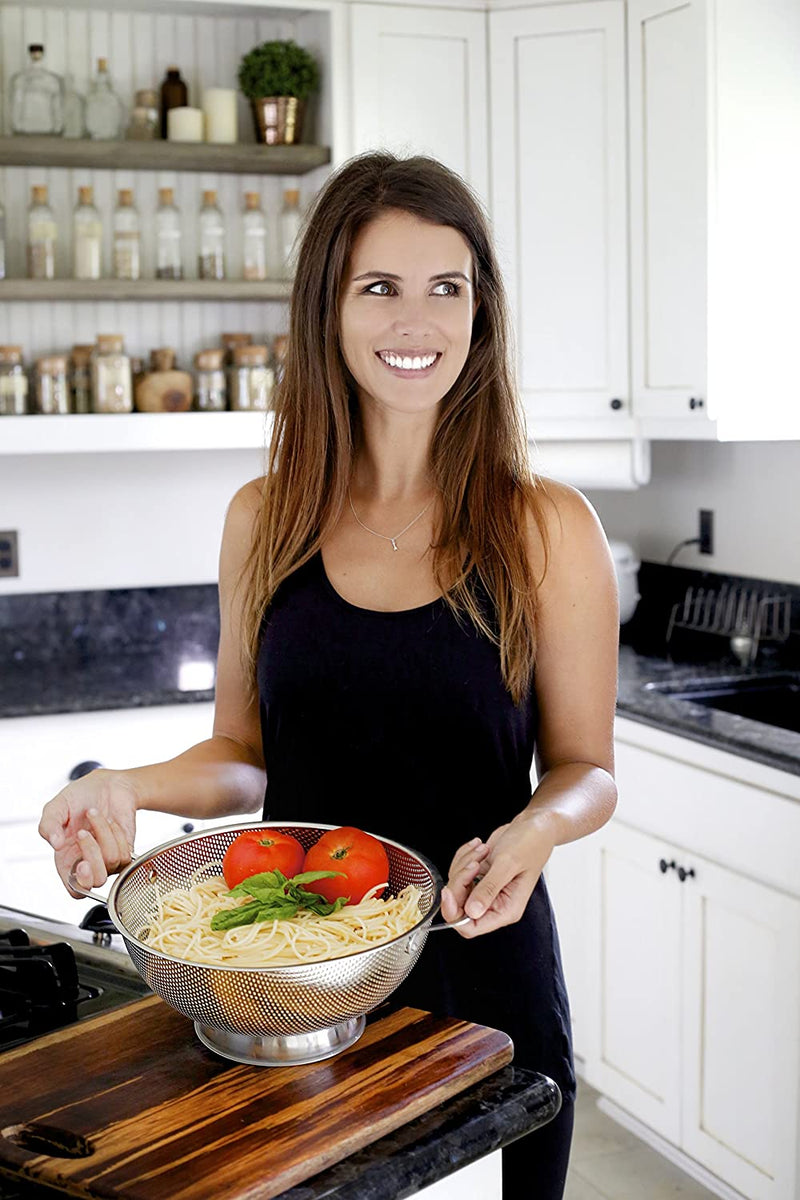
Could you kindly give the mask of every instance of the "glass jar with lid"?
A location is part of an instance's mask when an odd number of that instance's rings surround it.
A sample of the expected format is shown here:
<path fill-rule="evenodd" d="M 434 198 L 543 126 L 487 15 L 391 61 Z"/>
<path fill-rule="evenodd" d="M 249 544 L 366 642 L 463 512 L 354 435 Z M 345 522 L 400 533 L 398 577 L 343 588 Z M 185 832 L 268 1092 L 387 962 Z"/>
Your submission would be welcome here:
<path fill-rule="evenodd" d="M 77 344 L 72 347 L 70 358 L 70 409 L 73 413 L 86 414 L 92 412 L 91 371 L 91 357 L 95 347 L 90 344 Z"/>
<path fill-rule="evenodd" d="M 26 415 L 27 409 L 28 380 L 22 361 L 22 350 L 20 346 L 10 345 L 1 345 L 0 350 L 0 416 Z"/>
<path fill-rule="evenodd" d="M 225 411 L 227 407 L 227 390 L 225 373 L 223 363 L 224 349 L 213 348 L 200 351 L 195 355 L 194 364 L 196 371 L 195 406 L 200 411 Z"/>
<path fill-rule="evenodd" d="M 268 348 L 264 345 L 245 345 L 237 347 L 234 351 L 234 361 L 231 375 L 230 408 L 234 411 L 267 411 L 270 406 L 274 381 L 274 371 L 268 363 Z"/>
<path fill-rule="evenodd" d="M 126 134 L 127 138 L 133 140 L 152 140 L 158 138 L 160 133 L 159 102 L 157 92 L 151 89 L 143 89 L 135 92 L 135 100 Z"/>
<path fill-rule="evenodd" d="M 128 413 L 133 411 L 133 397 L 131 363 L 124 350 L 124 339 L 122 335 L 99 335 L 92 357 L 92 399 L 93 411 L 97 413 Z"/>
<path fill-rule="evenodd" d="M 68 359 L 66 355 L 50 355 L 37 360 L 35 368 L 35 385 L 33 411 L 39 414 L 67 414 L 70 410 L 70 403 L 68 373 Z"/>

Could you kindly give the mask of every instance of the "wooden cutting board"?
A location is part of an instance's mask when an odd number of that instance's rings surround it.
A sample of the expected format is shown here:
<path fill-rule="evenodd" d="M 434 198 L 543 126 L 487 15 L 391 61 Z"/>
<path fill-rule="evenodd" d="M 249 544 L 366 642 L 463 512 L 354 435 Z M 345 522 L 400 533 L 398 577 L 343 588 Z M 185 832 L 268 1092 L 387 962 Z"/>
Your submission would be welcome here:
<path fill-rule="evenodd" d="M 371 1021 L 358 1043 L 335 1058 L 308 1065 L 272 1068 L 237 1065 L 206 1050 L 196 1038 L 192 1023 L 157 997 L 150 997 L 52 1034 L 0 1056 L 0 1171 L 48 1184 L 73 1196 L 130 1200 L 269 1200 L 398 1127 L 507 1064 L 514 1054 L 510 1038 L 499 1031 L 407 1007 Z M 85 1157 L 58 1157 L 16 1144 L 18 1126 L 49 1126 L 48 1138 L 88 1152 Z"/>

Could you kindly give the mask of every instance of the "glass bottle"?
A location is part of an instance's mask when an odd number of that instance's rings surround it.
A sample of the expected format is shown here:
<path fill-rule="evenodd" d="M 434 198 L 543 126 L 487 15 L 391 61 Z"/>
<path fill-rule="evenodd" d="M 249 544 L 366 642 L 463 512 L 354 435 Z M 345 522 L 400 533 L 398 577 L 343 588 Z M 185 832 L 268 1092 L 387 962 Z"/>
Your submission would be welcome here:
<path fill-rule="evenodd" d="M 38 414 L 61 415 L 69 413 L 70 409 L 69 387 L 67 368 L 67 355 L 51 355 L 37 360 L 35 371 L 35 388 L 33 404 L 33 412 Z"/>
<path fill-rule="evenodd" d="M 84 414 L 92 412 L 91 375 L 91 359 L 94 349 L 94 345 L 77 344 L 72 347 L 70 358 L 70 409 L 73 413 Z"/>
<path fill-rule="evenodd" d="M 93 411 L 97 413 L 128 413 L 133 411 L 133 396 L 131 362 L 124 350 L 124 339 L 122 335 L 99 335 L 92 357 L 92 401 Z"/>
<path fill-rule="evenodd" d="M 283 204 L 279 218 L 282 261 L 282 270 L 284 278 L 291 278 L 294 268 L 294 253 L 301 223 L 301 216 L 299 208 L 299 189 L 286 189 L 283 195 Z"/>
<path fill-rule="evenodd" d="M 4 279 L 6 274 L 5 256 L 6 228 L 4 207 L 0 203 L 0 280 Z"/>
<path fill-rule="evenodd" d="M 98 58 L 96 78 L 92 81 L 86 103 L 86 128 L 90 138 L 100 140 L 112 140 L 122 137 L 124 122 L 124 109 L 121 99 L 114 91 L 108 69 L 107 58 Z"/>
<path fill-rule="evenodd" d="M 242 219 L 243 239 L 243 277 L 247 280 L 265 280 L 267 276 L 267 229 L 265 217 L 258 192 L 245 192 L 245 208 Z"/>
<path fill-rule="evenodd" d="M 140 228 L 138 212 L 133 204 L 133 192 L 129 189 L 119 189 L 118 194 L 118 204 L 113 217 L 113 278 L 125 280 L 138 280 L 140 276 Z"/>
<path fill-rule="evenodd" d="M 159 188 L 159 205 L 155 217 L 156 251 L 156 279 L 183 279 L 181 240 L 181 224 L 180 213 L 174 202 L 174 193 L 172 188 Z"/>
<path fill-rule="evenodd" d="M 44 64 L 44 45 L 31 43 L 28 48 L 30 62 L 28 66 L 13 76 L 11 83 L 11 126 L 14 134 L 62 135 L 64 126 L 64 86 L 62 78 L 46 68 Z"/>
<path fill-rule="evenodd" d="M 31 204 L 28 211 L 27 232 L 27 257 L 28 277 L 34 279 L 53 279 L 55 275 L 55 252 L 57 233 L 57 228 L 53 212 L 48 203 L 48 190 L 46 185 L 39 185 L 32 188 Z"/>
<path fill-rule="evenodd" d="M 71 74 L 66 74 L 64 80 L 65 84 L 64 99 L 64 118 L 63 137 L 73 139 L 80 139 L 86 136 L 85 114 L 86 108 L 86 102 L 83 96 L 76 91 L 73 86 L 73 78 Z"/>
<path fill-rule="evenodd" d="M 237 347 L 234 351 L 234 364 L 231 372 L 232 388 L 230 396 L 230 406 L 233 411 L 267 411 L 270 405 L 274 380 L 274 371 L 268 363 L 268 348 L 264 345 L 246 345 Z"/>
<path fill-rule="evenodd" d="M 196 373 L 195 406 L 198 411 L 224 411 L 227 407 L 227 387 L 223 364 L 224 350 L 216 348 L 199 351 L 194 358 Z"/>
<path fill-rule="evenodd" d="M 203 201 L 199 217 L 199 237 L 198 278 L 204 280 L 223 280 L 225 276 L 225 230 L 223 214 L 217 203 L 217 194 L 215 190 L 205 190 L 203 194 Z"/>
<path fill-rule="evenodd" d="M 135 92 L 135 99 L 130 121 L 126 133 L 127 140 L 152 140 L 160 137 L 160 123 L 157 93 L 151 89 L 143 89 Z"/>
<path fill-rule="evenodd" d="M 177 107 L 184 107 L 188 105 L 188 89 L 181 77 L 178 66 L 170 65 L 164 80 L 161 85 L 161 113 L 160 126 L 161 138 L 166 139 L 167 135 L 167 114 L 170 109 Z"/>
<path fill-rule="evenodd" d="M 26 415 L 27 410 L 28 379 L 22 361 L 22 350 L 20 346 L 6 345 L 0 347 L 0 416 Z"/>
<path fill-rule="evenodd" d="M 73 214 L 73 277 L 78 280 L 97 280 L 101 278 L 102 270 L 102 224 L 99 213 L 93 202 L 93 188 L 89 186 L 79 187 L 78 203 Z"/>

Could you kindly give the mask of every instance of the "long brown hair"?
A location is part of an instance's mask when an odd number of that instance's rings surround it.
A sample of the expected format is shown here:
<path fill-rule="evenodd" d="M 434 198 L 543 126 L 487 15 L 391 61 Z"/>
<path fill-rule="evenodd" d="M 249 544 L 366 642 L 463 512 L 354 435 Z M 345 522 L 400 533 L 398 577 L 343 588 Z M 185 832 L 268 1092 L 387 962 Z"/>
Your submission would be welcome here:
<path fill-rule="evenodd" d="M 422 156 L 402 158 L 383 151 L 358 155 L 333 173 L 315 199 L 304 221 L 292 293 L 288 346 L 283 377 L 275 391 L 275 417 L 261 512 L 243 579 L 248 580 L 243 609 L 245 665 L 254 681 L 262 618 L 280 584 L 318 550 L 341 516 L 361 428 L 355 384 L 344 362 L 339 341 L 339 300 L 355 238 L 366 224 L 387 210 L 401 210 L 423 220 L 457 229 L 472 249 L 474 290 L 478 301 L 469 354 L 458 379 L 441 401 L 431 447 L 431 477 L 440 497 L 440 518 L 433 548 L 433 573 L 449 605 L 499 646 L 504 682 L 518 704 L 530 686 L 536 649 L 536 585 L 529 561 L 527 514 L 532 515 L 548 552 L 538 485 L 528 467 L 526 443 L 509 361 L 510 334 L 507 303 L 486 217 L 466 183 L 438 161 Z M 493 614 L 481 602 L 481 586 L 492 602 Z"/>

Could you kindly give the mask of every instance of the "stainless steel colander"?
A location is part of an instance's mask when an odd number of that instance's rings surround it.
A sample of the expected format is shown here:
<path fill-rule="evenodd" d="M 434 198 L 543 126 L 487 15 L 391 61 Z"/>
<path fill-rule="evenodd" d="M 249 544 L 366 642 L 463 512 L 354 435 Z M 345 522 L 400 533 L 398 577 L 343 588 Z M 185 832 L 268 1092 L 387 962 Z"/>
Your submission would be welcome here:
<path fill-rule="evenodd" d="M 176 839 L 139 856 L 119 873 L 107 898 L 90 891 L 84 893 L 107 905 L 110 917 L 121 934 L 133 963 L 150 988 L 176 1009 L 194 1021 L 198 1038 L 212 1050 L 236 1061 L 266 1065 L 309 1062 L 332 1056 L 355 1042 L 362 1034 L 366 1016 L 397 988 L 416 963 L 430 930 L 453 928 L 446 924 L 431 926 L 440 905 L 442 878 L 434 865 L 422 855 L 389 839 L 379 837 L 389 859 L 389 888 L 395 893 L 410 883 L 420 888 L 420 919 L 411 930 L 382 945 L 329 960 L 299 965 L 267 967 L 222 967 L 194 964 L 153 949 L 138 936 L 154 912 L 154 883 L 162 892 L 189 885 L 194 871 L 209 861 L 220 862 L 228 846 L 245 830 L 278 829 L 295 837 L 306 850 L 334 826 L 299 823 L 270 822 L 217 827 Z M 83 892 L 73 877 L 72 886 Z"/>

